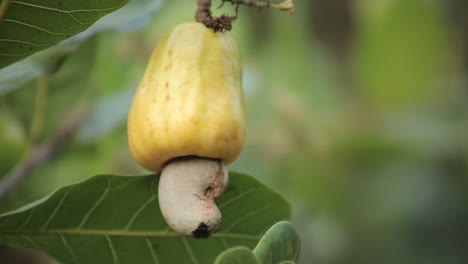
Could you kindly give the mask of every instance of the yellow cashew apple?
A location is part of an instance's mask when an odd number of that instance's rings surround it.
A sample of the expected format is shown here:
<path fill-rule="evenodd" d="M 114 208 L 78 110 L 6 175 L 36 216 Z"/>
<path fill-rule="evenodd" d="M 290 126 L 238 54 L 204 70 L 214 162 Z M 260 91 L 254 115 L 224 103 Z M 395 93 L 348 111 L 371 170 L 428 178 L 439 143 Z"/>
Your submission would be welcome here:
<path fill-rule="evenodd" d="M 218 159 L 228 164 L 235 160 L 241 151 L 244 142 L 245 126 L 245 117 L 243 101 L 243 92 L 241 84 L 242 72 L 239 51 L 235 41 L 225 32 L 216 32 L 197 22 L 179 24 L 165 34 L 155 48 L 143 77 L 136 91 L 128 118 L 128 139 L 131 152 L 138 163 L 150 171 L 160 172 L 166 163 L 174 158 L 190 156 Z"/>

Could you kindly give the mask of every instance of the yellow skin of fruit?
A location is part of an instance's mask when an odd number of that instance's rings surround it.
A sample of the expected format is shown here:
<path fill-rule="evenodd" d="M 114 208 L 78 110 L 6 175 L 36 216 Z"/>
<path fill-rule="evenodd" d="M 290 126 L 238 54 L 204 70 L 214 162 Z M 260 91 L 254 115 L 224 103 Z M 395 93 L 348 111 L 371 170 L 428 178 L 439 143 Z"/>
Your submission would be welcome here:
<path fill-rule="evenodd" d="M 138 163 L 150 171 L 160 172 L 167 161 L 175 158 L 189 156 L 196 156 L 223 160 L 225 164 L 229 164 L 237 158 L 243 146 L 245 134 L 245 118 L 242 85 L 241 87 L 242 71 L 239 51 L 235 40 L 226 33 L 214 31 L 197 22 L 179 24 L 165 34 L 158 43 L 151 57 L 147 68 L 134 96 L 128 119 L 128 139 L 131 152 Z"/>

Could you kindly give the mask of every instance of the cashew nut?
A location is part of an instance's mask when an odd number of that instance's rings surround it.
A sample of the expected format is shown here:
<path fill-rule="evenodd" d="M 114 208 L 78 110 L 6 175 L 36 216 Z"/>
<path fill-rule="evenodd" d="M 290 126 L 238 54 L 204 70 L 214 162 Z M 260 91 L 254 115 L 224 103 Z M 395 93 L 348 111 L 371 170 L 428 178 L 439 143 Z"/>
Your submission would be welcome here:
<path fill-rule="evenodd" d="M 172 229 L 179 233 L 191 236 L 195 238 L 205 238 L 216 232 L 219 227 L 222 217 L 220 212 L 215 203 L 215 199 L 224 191 L 228 184 L 228 174 L 226 168 L 221 160 L 211 159 L 196 157 L 186 157 L 169 161 L 164 167 L 161 173 L 158 192 L 160 209 L 166 221 Z"/>

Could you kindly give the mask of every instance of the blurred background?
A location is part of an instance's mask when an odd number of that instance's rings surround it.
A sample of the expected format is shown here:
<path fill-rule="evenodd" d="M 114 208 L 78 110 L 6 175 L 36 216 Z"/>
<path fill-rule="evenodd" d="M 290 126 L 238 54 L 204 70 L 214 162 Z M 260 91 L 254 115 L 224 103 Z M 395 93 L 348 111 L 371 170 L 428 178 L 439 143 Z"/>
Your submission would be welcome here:
<path fill-rule="evenodd" d="M 303 245 L 300 263 L 398 263 L 451 264 L 468 263 L 468 0 L 296 0 L 296 13 L 292 15 L 276 10 L 259 10 L 242 6 L 232 32 L 242 51 L 247 118 L 247 142 L 241 156 L 229 169 L 253 175 L 285 196 L 293 205 L 293 221 L 302 239 Z M 154 45 L 165 31 L 178 23 L 193 20 L 196 1 L 162 1 L 147 25 L 137 30 L 103 32 L 87 40 L 68 56 L 55 74 L 28 82 L 23 87 L 0 94 L 0 175 L 6 174 L 22 157 L 31 144 L 31 130 L 38 129 L 37 143 L 48 142 L 75 104 L 82 101 L 91 114 L 80 124 L 72 141 L 57 158 L 37 169 L 6 198 L 0 201 L 0 213 L 34 200 L 64 185 L 77 182 L 96 174 L 134 175 L 147 173 L 135 163 L 129 152 L 126 136 L 126 116 L 133 93 L 143 73 Z M 40 85 L 48 86 L 43 121 L 33 129 Z M 227 3 L 214 14 L 233 13 L 235 9 Z M 214 0 L 214 7 L 222 2 Z"/>

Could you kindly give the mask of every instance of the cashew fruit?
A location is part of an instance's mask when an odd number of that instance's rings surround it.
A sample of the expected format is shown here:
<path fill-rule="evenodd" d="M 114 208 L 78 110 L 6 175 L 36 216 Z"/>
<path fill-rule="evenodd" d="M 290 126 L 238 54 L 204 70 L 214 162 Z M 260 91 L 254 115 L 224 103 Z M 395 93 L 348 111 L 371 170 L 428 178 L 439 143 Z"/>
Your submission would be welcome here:
<path fill-rule="evenodd" d="M 239 51 L 236 42 L 225 32 L 216 32 L 197 22 L 178 24 L 162 37 L 154 50 L 142 79 L 135 93 L 128 119 L 128 139 L 131 152 L 138 163 L 150 171 L 159 172 L 167 162 L 178 157 L 195 156 L 222 160 L 226 164 L 233 162 L 239 154 L 243 146 L 245 134 L 245 119 L 242 84 L 242 71 Z"/>

